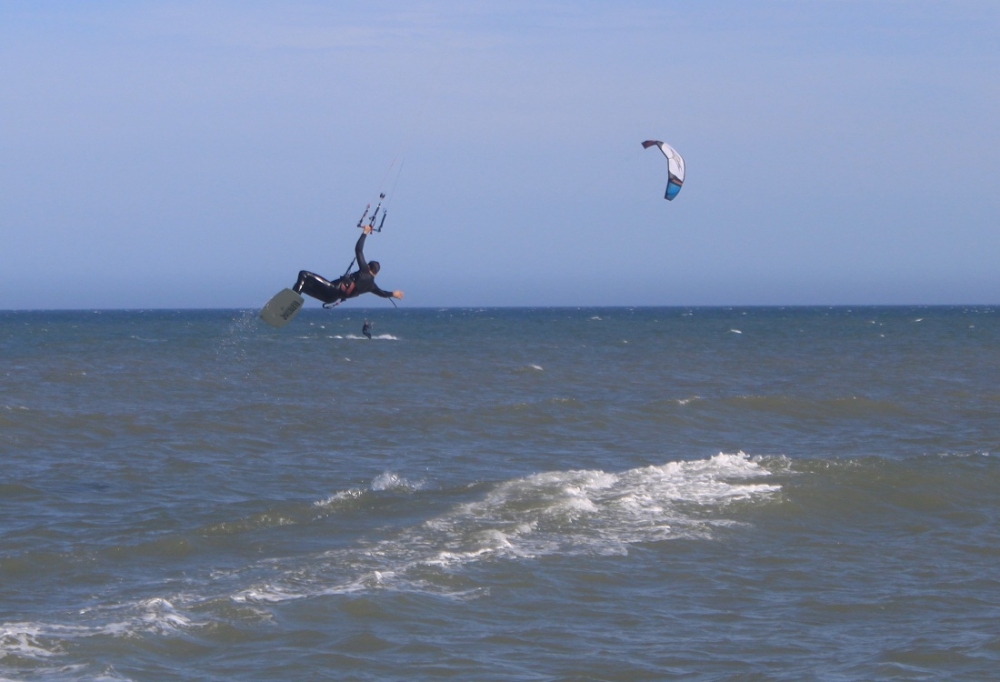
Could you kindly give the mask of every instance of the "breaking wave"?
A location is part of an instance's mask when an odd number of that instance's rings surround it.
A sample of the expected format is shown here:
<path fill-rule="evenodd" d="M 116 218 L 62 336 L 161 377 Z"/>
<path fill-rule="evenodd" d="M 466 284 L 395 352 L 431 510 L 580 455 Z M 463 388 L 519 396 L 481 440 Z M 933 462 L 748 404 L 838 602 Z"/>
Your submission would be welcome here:
<path fill-rule="evenodd" d="M 759 502 L 772 498 L 781 487 L 766 481 L 770 473 L 759 460 L 739 452 L 612 473 L 596 470 L 552 471 L 500 482 L 472 501 L 452 505 L 441 514 L 401 529 L 390 537 L 316 554 L 262 560 L 244 568 L 215 576 L 181 594 L 90 608 L 67 615 L 68 624 L 0 623 L 0 660 L 48 661 L 65 653 L 69 641 L 98 636 L 124 637 L 189 635 L 231 617 L 232 607 L 266 612 L 274 604 L 313 597 L 387 589 L 430 593 L 462 599 L 486 594 L 490 587 L 463 570 L 467 565 L 493 561 L 526 561 L 549 555 L 625 555 L 631 545 L 681 538 L 711 538 L 713 529 L 738 524 L 726 507 L 737 502 Z M 312 504 L 331 514 L 341 509 L 359 509 L 358 502 L 385 491 L 415 493 L 424 487 L 423 482 L 412 482 L 388 470 L 374 479 L 367 490 L 351 488 Z"/>
<path fill-rule="evenodd" d="M 762 481 L 771 474 L 759 461 L 741 453 L 721 454 L 705 460 L 674 462 L 615 473 L 593 470 L 548 472 L 502 482 L 476 501 L 456 505 L 444 513 L 368 546 L 326 552 L 307 566 L 285 566 L 275 578 L 253 586 L 233 597 L 240 602 L 274 602 L 325 594 L 351 593 L 371 589 L 391 589 L 453 593 L 453 582 L 433 570 L 451 573 L 469 563 L 493 560 L 528 560 L 552 554 L 626 555 L 630 545 L 681 538 L 710 538 L 713 528 L 738 524 L 724 509 L 733 502 L 765 500 L 777 493 L 781 487 Z M 387 472 L 372 483 L 372 491 L 393 488 L 416 489 Z M 360 492 L 337 493 L 318 505 L 332 505 L 360 496 Z M 454 594 L 468 594 L 464 588 Z"/>

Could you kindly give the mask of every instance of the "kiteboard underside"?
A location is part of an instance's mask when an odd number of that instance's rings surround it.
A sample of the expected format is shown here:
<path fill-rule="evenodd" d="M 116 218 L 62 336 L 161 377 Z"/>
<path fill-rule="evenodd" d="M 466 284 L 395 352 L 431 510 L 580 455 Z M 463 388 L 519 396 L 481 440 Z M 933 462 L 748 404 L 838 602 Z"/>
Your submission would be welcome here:
<path fill-rule="evenodd" d="M 261 319 L 274 328 L 279 328 L 290 322 L 304 305 L 304 298 L 291 289 L 285 288 L 273 297 L 263 308 L 260 314 Z"/>

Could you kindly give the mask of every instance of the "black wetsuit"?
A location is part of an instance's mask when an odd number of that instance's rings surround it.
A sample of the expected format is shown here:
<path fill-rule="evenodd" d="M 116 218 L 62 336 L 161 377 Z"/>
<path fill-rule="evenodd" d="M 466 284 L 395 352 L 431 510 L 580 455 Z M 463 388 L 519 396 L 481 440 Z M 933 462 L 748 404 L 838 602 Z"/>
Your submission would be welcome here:
<path fill-rule="evenodd" d="M 371 328 L 371 324 L 367 321 L 364 322 L 362 330 L 362 334 L 368 338 L 369 340 L 372 339 Z"/>
<path fill-rule="evenodd" d="M 363 232 L 356 244 L 355 250 L 356 258 L 359 269 L 332 282 L 314 273 L 306 271 L 300 271 L 297 281 L 293 288 L 297 293 L 303 293 L 319 300 L 326 304 L 335 304 L 347 299 L 356 297 L 364 293 L 373 293 L 384 298 L 392 298 L 392 292 L 382 290 L 375 284 L 374 277 L 370 272 L 363 254 L 363 246 L 367 235 Z"/>

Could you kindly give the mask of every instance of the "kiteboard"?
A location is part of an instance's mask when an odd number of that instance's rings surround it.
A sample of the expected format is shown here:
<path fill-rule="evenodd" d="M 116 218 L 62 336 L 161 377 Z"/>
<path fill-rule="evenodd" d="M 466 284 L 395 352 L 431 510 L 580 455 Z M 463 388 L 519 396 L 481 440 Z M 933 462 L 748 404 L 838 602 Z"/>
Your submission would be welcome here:
<path fill-rule="evenodd" d="M 290 322 L 304 305 L 304 298 L 291 289 L 285 288 L 273 297 L 262 309 L 260 315 L 261 319 L 272 327 L 279 328 Z"/>

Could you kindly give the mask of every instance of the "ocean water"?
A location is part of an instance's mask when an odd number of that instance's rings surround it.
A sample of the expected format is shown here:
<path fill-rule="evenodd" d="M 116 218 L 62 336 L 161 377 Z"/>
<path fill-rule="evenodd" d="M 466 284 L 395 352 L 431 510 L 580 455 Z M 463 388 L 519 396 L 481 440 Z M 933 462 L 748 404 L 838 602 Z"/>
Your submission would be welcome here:
<path fill-rule="evenodd" d="M 332 311 L 308 309 L 282 331 L 263 326 L 254 311 L 0 312 L 0 680 L 1000 680 L 1000 315 L 997 308 L 362 309 L 345 306 Z M 374 340 L 359 334 L 364 317 L 375 321 Z"/>

